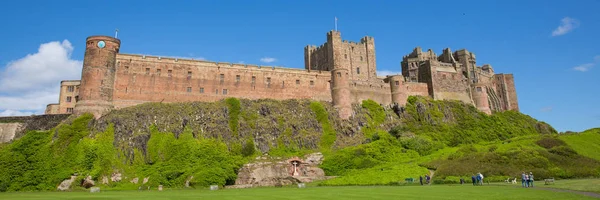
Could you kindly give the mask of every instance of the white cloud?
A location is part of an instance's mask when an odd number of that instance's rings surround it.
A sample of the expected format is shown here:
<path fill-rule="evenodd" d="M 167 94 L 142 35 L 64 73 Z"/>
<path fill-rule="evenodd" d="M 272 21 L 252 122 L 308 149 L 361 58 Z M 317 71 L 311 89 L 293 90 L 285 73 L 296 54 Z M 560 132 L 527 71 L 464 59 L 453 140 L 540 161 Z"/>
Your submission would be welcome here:
<path fill-rule="evenodd" d="M 588 64 L 583 64 L 572 68 L 575 70 L 578 71 L 585 72 L 591 69 L 596 64 L 592 63 L 586 63 Z"/>
<path fill-rule="evenodd" d="M 553 109 L 553 107 L 549 106 L 545 107 L 544 107 L 539 110 L 542 112 L 551 112 Z"/>
<path fill-rule="evenodd" d="M 401 74 L 401 72 L 397 71 L 381 70 L 382 71 L 377 71 L 377 75 L 379 76 L 394 75 Z"/>
<path fill-rule="evenodd" d="M 29 116 L 35 114 L 32 112 L 26 112 L 28 111 L 23 112 L 16 110 L 5 110 L 1 112 L 0 111 L 0 116 Z"/>
<path fill-rule="evenodd" d="M 564 17 L 566 18 L 561 19 L 561 24 L 552 32 L 552 36 L 558 36 L 563 35 L 569 32 L 578 27 L 579 27 L 580 22 L 578 20 L 568 17 Z"/>
<path fill-rule="evenodd" d="M 60 80 L 77 80 L 81 78 L 82 61 L 70 59 L 74 48 L 68 40 L 61 41 L 63 42 L 55 41 L 41 44 L 37 52 L 33 54 L 29 54 L 22 58 L 9 62 L 0 73 L 0 109 L 3 114 L 27 114 L 32 113 L 39 114 L 43 113 L 47 104 L 58 102 Z"/>
<path fill-rule="evenodd" d="M 260 61 L 262 62 L 269 63 L 274 62 L 278 59 L 269 57 L 263 57 L 265 58 L 261 58 Z"/>
<path fill-rule="evenodd" d="M 593 62 L 592 63 L 588 63 L 573 67 L 573 70 L 580 71 L 580 72 L 584 72 L 588 71 L 593 68 L 596 64 L 600 63 L 600 55 L 598 55 L 593 58 Z"/>

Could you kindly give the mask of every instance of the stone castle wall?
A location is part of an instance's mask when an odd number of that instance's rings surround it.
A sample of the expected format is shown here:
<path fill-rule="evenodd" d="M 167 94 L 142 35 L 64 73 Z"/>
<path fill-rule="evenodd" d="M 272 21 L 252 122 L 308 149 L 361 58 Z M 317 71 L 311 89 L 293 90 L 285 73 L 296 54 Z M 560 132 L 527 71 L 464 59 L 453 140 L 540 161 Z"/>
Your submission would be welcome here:
<path fill-rule="evenodd" d="M 269 98 L 274 99 L 310 99 L 326 101 L 331 101 L 330 82 L 331 76 L 329 72 L 310 72 L 306 70 L 281 68 L 269 66 L 262 66 L 212 62 L 138 55 L 118 54 L 117 59 L 115 86 L 113 97 L 115 108 L 121 108 L 147 102 L 174 102 L 197 101 L 215 101 L 229 97 L 253 99 Z"/>
<path fill-rule="evenodd" d="M 448 48 L 438 57 L 431 49 L 424 53 L 420 47 L 415 48 L 409 55 L 404 56 L 401 64 L 402 74 L 378 78 L 377 73 L 374 38 L 368 36 L 361 38 L 360 42 L 342 40 L 341 33 L 337 31 L 329 31 L 327 35 L 327 41 L 318 47 L 311 45 L 304 47 L 305 69 L 298 69 L 228 63 L 119 53 L 121 43 L 119 39 L 106 36 L 92 36 L 87 38 L 85 55 L 81 81 L 64 81 L 61 85 L 61 96 L 58 104 L 49 104 L 46 110 L 47 114 L 92 112 L 97 117 L 101 116 L 107 111 L 149 102 L 217 101 L 229 97 L 252 99 L 309 99 L 332 102 L 342 118 L 346 119 L 353 114 L 351 105 L 370 99 L 385 105 L 394 103 L 404 105 L 410 95 L 429 96 L 438 100 L 459 100 L 474 105 L 487 113 L 491 111 L 518 110 L 518 103 L 512 74 L 494 74 L 493 69 L 490 65 L 476 66 L 474 54 L 465 50 L 453 52 Z M 76 86 L 74 91 L 65 88 Z"/>

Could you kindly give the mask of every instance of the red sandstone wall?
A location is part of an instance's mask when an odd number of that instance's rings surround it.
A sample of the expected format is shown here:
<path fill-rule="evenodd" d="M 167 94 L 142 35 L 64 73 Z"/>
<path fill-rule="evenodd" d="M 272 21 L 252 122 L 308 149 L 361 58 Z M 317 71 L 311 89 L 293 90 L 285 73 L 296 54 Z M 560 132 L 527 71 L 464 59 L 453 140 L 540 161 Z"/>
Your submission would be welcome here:
<path fill-rule="evenodd" d="M 508 102 L 507 107 L 508 110 L 512 110 L 519 111 L 518 101 L 514 82 L 514 78 L 513 74 L 498 74 L 502 76 L 504 79 L 506 92 L 507 94 L 507 98 Z"/>
<path fill-rule="evenodd" d="M 320 70 L 323 71 L 331 71 L 332 69 L 331 59 L 328 56 L 328 51 L 329 45 L 326 43 L 318 47 L 311 46 L 307 46 L 305 49 L 305 69 L 308 69 L 316 71 Z"/>
<path fill-rule="evenodd" d="M 466 79 L 463 76 L 463 75 L 456 71 L 452 65 L 444 63 L 436 63 L 439 65 L 432 68 L 432 77 L 433 95 L 434 99 L 439 100 L 459 100 L 468 103 L 472 103 L 471 98 L 468 92 L 469 86 Z M 448 66 L 438 66 L 444 64 Z"/>
<path fill-rule="evenodd" d="M 351 96 L 351 101 L 354 103 L 360 103 L 364 100 L 370 99 L 382 104 L 387 105 L 392 103 L 391 91 L 389 83 L 385 83 L 382 79 L 378 81 L 374 81 L 366 82 L 355 81 L 350 84 Z"/>
<path fill-rule="evenodd" d="M 120 108 L 150 101 L 159 102 L 214 101 L 230 97 L 254 99 L 267 98 L 277 99 L 308 98 L 318 100 L 331 101 L 330 83 L 330 72 L 313 72 L 309 73 L 304 70 L 249 66 L 199 61 L 170 59 L 146 56 L 119 54 L 116 59 L 118 60 L 113 100 L 116 108 Z M 251 83 L 254 75 L 255 82 Z M 188 79 L 188 72 L 192 73 Z M 224 77 L 221 82 L 221 73 Z M 236 76 L 239 76 L 239 82 Z"/>
<path fill-rule="evenodd" d="M 405 82 L 404 85 L 405 83 L 406 90 L 408 95 L 406 96 L 427 96 L 429 95 L 427 83 L 406 82 Z"/>

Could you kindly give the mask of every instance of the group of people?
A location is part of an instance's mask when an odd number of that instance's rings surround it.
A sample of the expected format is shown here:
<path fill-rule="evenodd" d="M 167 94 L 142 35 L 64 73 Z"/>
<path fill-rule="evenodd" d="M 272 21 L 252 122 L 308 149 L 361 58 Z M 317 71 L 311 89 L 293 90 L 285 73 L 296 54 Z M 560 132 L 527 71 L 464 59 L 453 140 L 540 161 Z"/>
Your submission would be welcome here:
<path fill-rule="evenodd" d="M 531 171 L 528 175 L 526 172 L 523 172 L 522 175 L 522 187 L 533 187 L 534 177 L 534 176 Z"/>
<path fill-rule="evenodd" d="M 429 175 L 425 175 L 426 183 L 427 184 L 431 183 L 430 182 L 431 177 Z M 419 177 L 420 181 L 420 184 L 423 185 L 423 176 L 421 176 Z"/>
<path fill-rule="evenodd" d="M 477 175 L 474 175 L 470 178 L 472 178 L 472 181 L 473 185 L 483 185 L 483 181 L 484 177 L 481 173 L 477 173 Z"/>

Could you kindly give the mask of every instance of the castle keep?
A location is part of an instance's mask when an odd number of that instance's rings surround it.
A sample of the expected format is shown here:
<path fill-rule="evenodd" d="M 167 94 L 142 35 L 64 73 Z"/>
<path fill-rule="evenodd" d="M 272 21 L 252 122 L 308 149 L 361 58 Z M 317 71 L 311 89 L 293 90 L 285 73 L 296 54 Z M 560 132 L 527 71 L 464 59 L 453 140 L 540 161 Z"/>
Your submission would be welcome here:
<path fill-rule="evenodd" d="M 164 57 L 128 54 L 119 53 L 121 41 L 116 38 L 105 36 L 92 36 L 87 38 L 81 80 L 61 81 L 59 104 L 49 104 L 46 109 L 46 114 L 79 113 L 91 112 L 98 118 L 112 109 L 118 109 L 147 102 L 217 101 L 229 97 L 256 99 L 266 98 L 275 99 L 309 99 L 333 102 L 342 118 L 347 119 L 352 115 L 351 105 L 367 99 L 371 99 L 385 105 L 394 104 L 404 105 L 410 95 L 430 96 L 435 99 L 459 100 L 474 105 L 480 110 L 489 114 L 493 111 L 519 110 L 517 98 L 512 74 L 495 74 L 491 65 L 476 66 L 475 54 L 466 50 L 453 51 L 445 48 L 439 57 L 431 50 L 424 52 L 418 47 L 411 53 L 403 57 L 401 64 L 402 74 L 381 77 L 376 74 L 376 59 L 374 38 L 366 36 L 356 43 L 342 40 L 340 31 L 329 31 L 326 43 L 319 46 L 308 45 L 304 49 L 305 69 L 284 68 Z"/>

